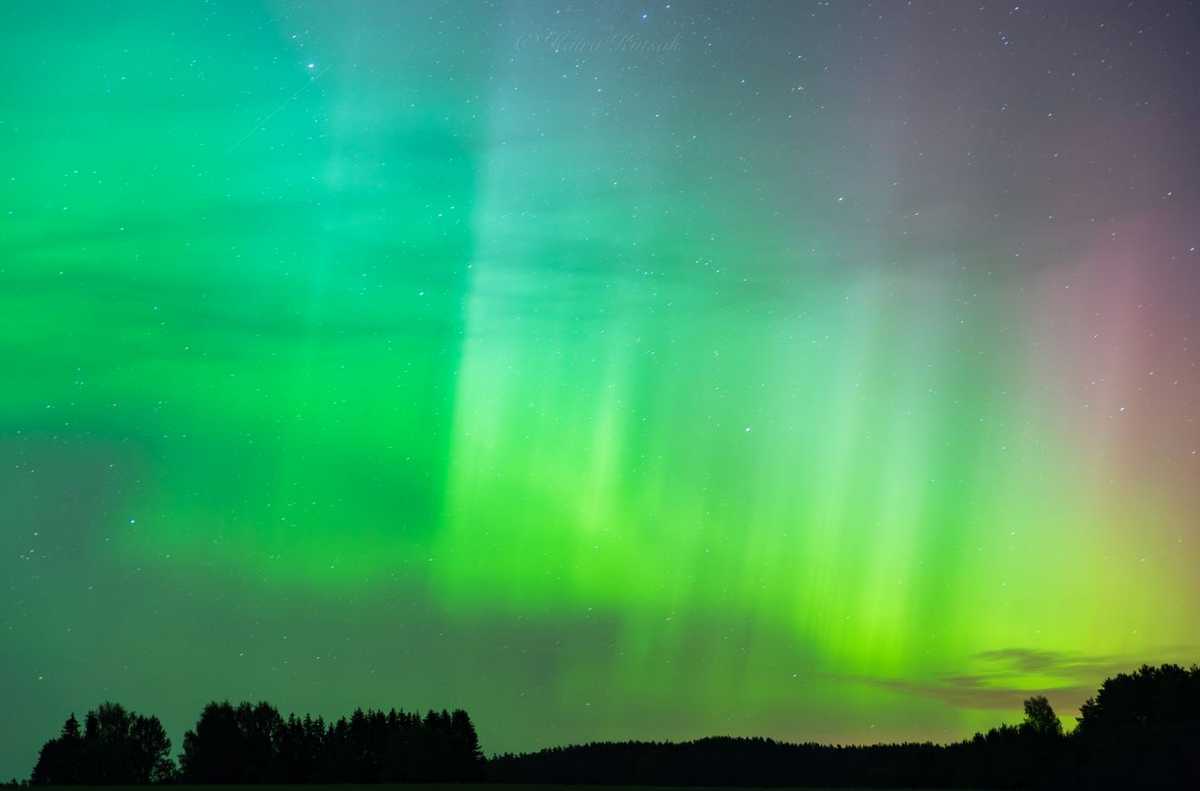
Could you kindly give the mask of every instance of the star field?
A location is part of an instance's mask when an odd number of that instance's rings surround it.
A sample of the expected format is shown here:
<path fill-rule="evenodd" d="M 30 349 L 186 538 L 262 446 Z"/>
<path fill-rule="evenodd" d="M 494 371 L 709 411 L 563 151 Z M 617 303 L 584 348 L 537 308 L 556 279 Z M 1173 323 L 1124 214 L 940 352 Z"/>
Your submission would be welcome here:
<path fill-rule="evenodd" d="M 0 696 L 24 716 L 0 734 L 0 776 L 23 775 L 66 716 L 109 698 L 162 718 L 175 743 L 209 699 L 268 699 L 285 711 L 344 712 L 356 706 L 469 708 L 488 753 L 599 739 L 682 739 L 720 733 L 835 742 L 954 738 L 1020 715 L 1022 697 L 1043 692 L 1066 717 L 1107 672 L 1150 661 L 1195 661 L 1200 620 L 1200 193 L 1200 96 L 1195 89 L 1200 13 L 1192 2 L 364 2 L 63 3 L 0 6 L 0 560 Z"/>

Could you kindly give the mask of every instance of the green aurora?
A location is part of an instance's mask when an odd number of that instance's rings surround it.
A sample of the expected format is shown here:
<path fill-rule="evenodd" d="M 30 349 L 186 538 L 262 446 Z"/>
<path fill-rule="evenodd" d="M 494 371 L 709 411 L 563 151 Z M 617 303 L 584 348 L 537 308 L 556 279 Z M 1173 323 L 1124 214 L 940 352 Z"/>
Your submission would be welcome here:
<path fill-rule="evenodd" d="M 1067 717 L 1108 670 L 1150 660 L 1195 660 L 1200 613 L 1197 212 L 1196 101 L 1180 76 L 1158 80 L 1153 105 L 1187 109 L 1122 127 L 1139 90 L 1187 59 L 1166 22 L 1141 23 L 1158 48 L 1112 49 L 1089 18 L 1067 27 L 1051 8 L 1009 22 L 1003 51 L 982 12 L 933 5 L 961 26 L 913 9 L 752 4 L 336 3 L 77 3 L 0 8 L 0 197 L 0 558 L 3 697 L 26 717 L 3 734 L 0 771 L 21 775 L 66 714 L 110 698 L 161 716 L 175 739 L 208 699 L 267 698 L 286 711 L 340 712 L 356 705 L 470 708 L 488 752 L 604 738 L 687 738 L 722 732 L 827 741 L 955 738 L 1018 715 L 1024 694 L 1044 691 Z M 1073 38 L 1054 53 L 1037 48 L 1042 27 Z M 1053 61 L 1055 78 L 1023 91 Z"/>

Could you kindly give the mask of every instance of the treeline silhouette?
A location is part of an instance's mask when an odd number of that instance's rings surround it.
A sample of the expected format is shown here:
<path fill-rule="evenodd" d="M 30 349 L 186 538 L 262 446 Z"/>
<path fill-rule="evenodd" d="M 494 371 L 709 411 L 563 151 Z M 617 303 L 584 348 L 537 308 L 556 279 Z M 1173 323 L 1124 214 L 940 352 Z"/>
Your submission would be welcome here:
<path fill-rule="evenodd" d="M 1018 726 L 1001 725 L 966 741 L 943 745 L 920 743 L 856 746 L 784 743 L 762 738 L 712 738 L 682 743 L 599 743 L 549 749 L 530 754 L 497 756 L 488 762 L 489 779 L 499 782 L 671 786 L 785 786 L 943 788 L 1076 788 L 1087 789 L 1200 788 L 1200 668 L 1165 665 L 1110 677 L 1082 707 L 1075 730 L 1067 736 L 1046 697 L 1032 697 L 1025 702 L 1025 720 Z"/>
<path fill-rule="evenodd" d="M 194 784 L 266 784 L 452 782 L 484 780 L 484 759 L 474 727 L 466 711 L 429 711 L 425 716 L 399 711 L 358 710 L 331 723 L 309 716 L 284 718 L 270 703 L 209 703 L 193 729 L 185 733 L 177 770 L 169 758 L 170 743 L 157 718 L 137 715 L 108 702 L 89 714 L 82 734 L 72 714 L 59 736 L 44 745 L 29 780 L 34 785 L 129 785 L 171 782 Z"/>
<path fill-rule="evenodd" d="M 86 715 L 83 729 L 73 713 L 65 722 L 59 737 L 43 745 L 30 779 L 33 784 L 73 785 L 78 784 L 98 785 L 159 783 L 173 779 L 175 771 L 169 755 L 170 741 L 157 717 L 146 717 L 126 710 L 118 704 L 104 703 Z"/>
<path fill-rule="evenodd" d="M 177 769 L 169 757 L 170 743 L 158 721 L 107 703 L 87 715 L 82 729 L 72 714 L 58 737 L 45 743 L 29 781 L 34 784 L 135 784 L 180 782 L 196 784 L 438 782 L 481 781 L 489 782 L 663 786 L 776 786 L 978 788 L 1200 788 L 1200 669 L 1167 664 L 1109 678 L 1082 707 L 1073 733 L 1066 734 L 1048 701 L 1041 696 L 1027 699 L 1021 725 L 996 727 L 969 740 L 945 745 L 923 743 L 853 746 L 784 743 L 762 738 L 711 738 L 681 743 L 632 742 L 587 744 L 484 759 L 472 722 L 465 711 L 418 714 L 359 710 L 328 725 L 321 718 L 282 716 L 268 703 L 212 703 L 205 707 L 195 728 L 186 733 Z"/>

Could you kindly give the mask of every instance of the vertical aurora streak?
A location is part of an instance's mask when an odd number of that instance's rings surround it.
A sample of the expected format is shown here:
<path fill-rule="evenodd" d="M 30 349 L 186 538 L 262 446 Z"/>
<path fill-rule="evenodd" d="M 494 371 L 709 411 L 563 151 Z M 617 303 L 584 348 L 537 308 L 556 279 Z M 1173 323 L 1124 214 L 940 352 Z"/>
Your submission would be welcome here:
<path fill-rule="evenodd" d="M 1196 11 L 1182 2 L 1141 9 L 1087 2 L 966 9 L 955 4 L 631 3 L 310 3 L 8 5 L 1 10 L 0 225 L 0 514 L 4 696 L 31 718 L 1 740 L 0 774 L 25 773 L 36 745 L 69 712 L 110 697 L 161 715 L 175 737 L 209 698 L 268 697 L 285 710 L 342 711 L 355 705 L 468 706 L 489 752 L 600 738 L 680 738 L 722 733 L 843 741 L 954 737 L 1017 714 L 1023 693 L 1042 690 L 1066 714 L 1107 671 L 1143 661 L 1195 659 L 1200 618 L 1200 423 L 1197 149 L 1200 103 L 1194 90 Z"/>

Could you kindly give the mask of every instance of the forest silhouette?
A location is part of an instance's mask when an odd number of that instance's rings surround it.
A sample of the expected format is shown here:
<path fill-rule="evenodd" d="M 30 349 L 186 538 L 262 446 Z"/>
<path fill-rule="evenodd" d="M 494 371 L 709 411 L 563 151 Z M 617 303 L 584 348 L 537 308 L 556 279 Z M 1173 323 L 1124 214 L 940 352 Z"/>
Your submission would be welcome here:
<path fill-rule="evenodd" d="M 484 758 L 472 721 L 466 711 L 415 713 L 360 710 L 331 722 L 309 716 L 284 718 L 270 703 L 209 703 L 185 736 L 177 765 L 170 756 L 171 744 L 159 720 L 107 702 L 87 714 L 82 727 L 72 713 L 57 736 L 44 744 L 28 782 L 36 785 L 255 784 L 470 782 L 672 786 L 1010 788 L 1200 788 L 1200 668 L 1167 664 L 1109 677 L 1081 708 L 1076 728 L 1067 735 L 1046 697 L 1036 696 L 1025 701 L 1025 720 L 1018 726 L 1003 725 L 952 744 L 913 743 L 848 746 L 785 743 L 765 738 L 716 737 L 687 742 L 604 742 Z"/>

